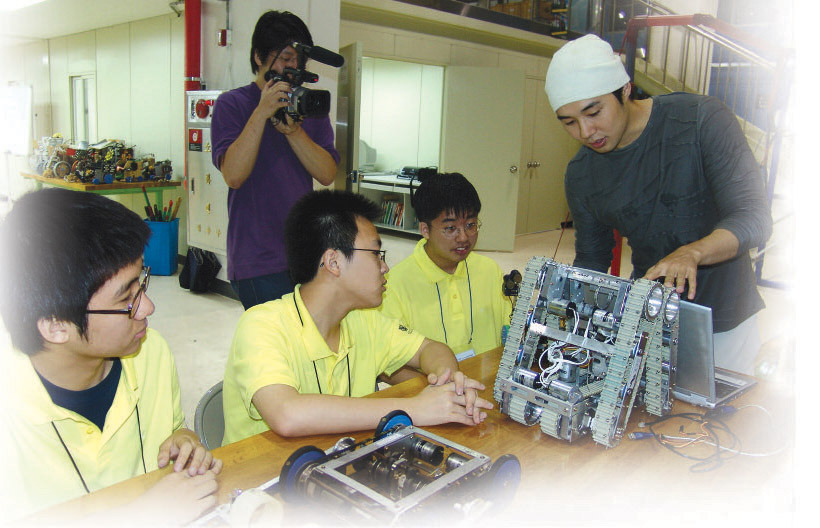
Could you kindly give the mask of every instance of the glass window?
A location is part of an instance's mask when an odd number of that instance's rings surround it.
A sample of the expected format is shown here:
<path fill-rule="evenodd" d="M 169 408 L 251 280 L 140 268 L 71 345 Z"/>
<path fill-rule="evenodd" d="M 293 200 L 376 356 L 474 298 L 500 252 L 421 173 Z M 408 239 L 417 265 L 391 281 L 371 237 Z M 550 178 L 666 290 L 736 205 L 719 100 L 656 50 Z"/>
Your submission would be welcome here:
<path fill-rule="evenodd" d="M 70 76 L 71 90 L 72 142 L 76 144 L 82 141 L 92 143 L 97 140 L 96 96 L 96 83 L 94 74 Z"/>

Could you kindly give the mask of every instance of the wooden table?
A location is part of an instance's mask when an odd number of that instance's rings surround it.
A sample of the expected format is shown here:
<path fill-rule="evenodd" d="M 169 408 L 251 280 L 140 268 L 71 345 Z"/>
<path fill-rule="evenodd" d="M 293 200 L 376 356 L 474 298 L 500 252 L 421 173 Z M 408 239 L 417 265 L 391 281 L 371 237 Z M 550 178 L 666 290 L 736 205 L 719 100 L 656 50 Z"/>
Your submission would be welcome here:
<path fill-rule="evenodd" d="M 41 189 L 45 185 L 79 191 L 89 192 L 103 195 L 132 194 L 141 193 L 144 185 L 146 192 L 154 195 L 153 203 L 157 204 L 161 211 L 163 204 L 168 204 L 163 199 L 163 191 L 167 189 L 181 186 L 182 181 L 170 181 L 162 180 L 127 183 L 117 181 L 110 184 L 94 184 L 74 182 L 68 182 L 61 178 L 50 178 L 40 175 L 21 172 L 21 176 L 25 178 L 35 180 L 37 189 Z"/>
<path fill-rule="evenodd" d="M 724 419 L 742 442 L 742 450 L 751 453 L 778 452 L 772 456 L 758 457 L 739 456 L 725 461 L 719 468 L 701 473 L 690 470 L 694 462 L 677 456 L 652 439 L 634 441 L 625 437 L 617 447 L 609 449 L 595 443 L 589 435 L 571 444 L 542 434 L 539 428 L 520 425 L 494 408 L 483 424 L 473 427 L 455 424 L 423 428 L 495 459 L 506 453 L 516 454 L 522 465 L 522 479 L 512 506 L 505 518 L 510 524 L 565 525 L 609 525 L 620 523 L 648 524 L 660 518 L 675 525 L 728 519 L 728 527 L 745 518 L 758 522 L 769 515 L 781 521 L 793 514 L 793 392 L 788 378 L 763 383 L 732 403 L 737 407 L 762 404 L 771 414 L 771 418 L 758 407 L 747 407 Z M 323 435 L 286 439 L 269 431 L 214 450 L 214 454 L 225 462 L 219 481 L 219 503 L 227 502 L 232 490 L 255 487 L 278 475 L 286 458 L 298 448 L 310 444 L 325 450 L 343 435 Z M 168 471 L 160 470 L 124 482 L 58 506 L 37 517 L 47 519 L 53 514 L 64 520 L 133 500 Z M 487 388 L 481 395 L 492 402 L 492 390 L 501 349 L 462 361 L 461 367 L 468 375 L 483 382 Z M 372 397 L 412 396 L 423 388 L 421 377 L 376 393 Z M 657 418 L 637 410 L 632 413 L 626 432 L 644 431 L 638 423 Z M 673 412 L 702 412 L 704 410 L 676 401 Z M 676 435 L 682 422 L 667 422 L 661 431 Z M 359 441 L 372 436 L 372 431 L 351 434 Z M 692 448 L 691 454 L 704 454 L 703 449 Z M 695 430 L 687 424 L 687 431 Z"/>

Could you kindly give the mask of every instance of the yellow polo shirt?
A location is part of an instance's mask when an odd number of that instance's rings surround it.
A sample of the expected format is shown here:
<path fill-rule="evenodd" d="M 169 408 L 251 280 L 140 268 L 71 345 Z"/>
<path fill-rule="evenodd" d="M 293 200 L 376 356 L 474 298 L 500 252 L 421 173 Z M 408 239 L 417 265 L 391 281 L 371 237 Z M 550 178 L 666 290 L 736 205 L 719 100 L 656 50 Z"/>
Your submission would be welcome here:
<path fill-rule="evenodd" d="M 427 239 L 421 239 L 415 247 L 413 253 L 390 270 L 387 275 L 387 289 L 380 309 L 384 314 L 400 320 L 427 338 L 445 343 L 452 348 L 456 356 L 467 350 L 473 349 L 477 355 L 502 345 L 501 338 L 501 327 L 509 323 L 509 317 L 512 310 L 510 299 L 504 296 L 502 290 L 503 274 L 499 266 L 490 258 L 471 252 L 465 260 L 460 262 L 452 275 L 445 272 L 430 259 L 425 250 Z"/>
<path fill-rule="evenodd" d="M 223 408 L 225 423 L 224 445 L 270 429 L 252 402 L 253 395 L 263 387 L 276 384 L 290 385 L 301 394 L 328 394 L 357 397 L 373 393 L 377 376 L 383 372 L 391 374 L 407 363 L 421 347 L 424 337 L 375 310 L 353 310 L 342 320 L 338 355 L 330 349 L 316 327 L 301 298 L 299 284 L 294 293 L 249 309 L 240 318 L 227 362 L 223 385 Z"/>
<path fill-rule="evenodd" d="M 138 353 L 121 359 L 122 372 L 112 405 L 107 414 L 102 432 L 96 425 L 79 415 L 54 404 L 25 353 L 10 349 L 0 351 L 0 376 L 3 396 L 0 432 L 0 452 L 4 485 L 0 499 L 4 518 L 14 519 L 85 494 L 78 470 L 91 492 L 144 473 L 142 453 L 147 471 L 156 469 L 159 446 L 176 430 L 184 426 L 175 362 L 164 339 L 150 327 Z M 139 428 L 136 411 L 137 406 L 139 410 Z M 75 471 L 71 457 L 78 467 Z M 61 445 L 60 435 L 66 446 Z M 143 444 L 140 448 L 140 434 Z"/>

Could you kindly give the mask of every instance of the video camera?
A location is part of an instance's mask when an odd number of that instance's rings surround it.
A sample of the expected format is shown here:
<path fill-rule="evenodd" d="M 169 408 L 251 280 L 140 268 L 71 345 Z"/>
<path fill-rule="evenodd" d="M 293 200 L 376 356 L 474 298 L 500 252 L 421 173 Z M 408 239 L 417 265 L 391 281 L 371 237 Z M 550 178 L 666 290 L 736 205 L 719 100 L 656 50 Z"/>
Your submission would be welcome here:
<path fill-rule="evenodd" d="M 300 121 L 305 117 L 314 117 L 328 114 L 330 110 L 330 92 L 326 90 L 316 90 L 303 87 L 302 83 L 316 83 L 319 78 L 317 74 L 307 71 L 305 67 L 307 59 L 312 57 L 316 61 L 338 68 L 344 64 L 344 59 L 341 55 L 317 46 L 310 46 L 295 42 L 289 44 L 297 51 L 298 68 L 284 68 L 281 74 L 269 69 L 265 74 L 265 81 L 286 82 L 292 87 L 292 92 L 289 96 L 289 105 L 279 110 L 274 116 L 281 121 L 285 121 L 285 112 L 295 121 Z M 271 68 L 276 61 L 271 62 Z"/>

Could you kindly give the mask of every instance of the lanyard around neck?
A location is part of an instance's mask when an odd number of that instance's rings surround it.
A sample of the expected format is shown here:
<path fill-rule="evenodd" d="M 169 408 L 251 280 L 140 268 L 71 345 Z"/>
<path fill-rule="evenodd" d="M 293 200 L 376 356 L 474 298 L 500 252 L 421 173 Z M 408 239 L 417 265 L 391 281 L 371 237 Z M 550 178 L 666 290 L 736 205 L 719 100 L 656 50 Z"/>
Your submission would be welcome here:
<path fill-rule="evenodd" d="M 56 426 L 55 422 L 52 420 L 51 424 L 63 448 L 71 462 L 75 471 L 77 474 L 87 494 L 91 492 L 72 454 L 62 436 Z M 135 408 L 138 430 L 138 436 L 140 443 L 140 449 L 141 457 L 144 473 L 148 474 L 144 456 L 144 447 L 141 432 L 141 425 L 138 404 Z"/>
<path fill-rule="evenodd" d="M 467 262 L 466 260 L 464 261 L 468 285 L 470 313 L 470 335 L 468 344 L 472 343 L 474 327 L 473 308 L 473 303 L 469 270 Z M 447 333 L 443 315 L 443 306 L 438 283 L 436 283 L 436 287 L 440 309 L 440 314 L 441 322 L 444 333 L 444 338 L 446 344 L 447 342 Z"/>
<path fill-rule="evenodd" d="M 349 359 L 349 353 L 345 357 L 346 361 L 348 382 L 348 397 L 352 396 L 351 395 L 351 379 Z M 316 364 L 316 360 L 313 360 L 314 371 L 315 373 L 316 379 L 320 394 L 323 394 L 321 383 L 319 378 Z M 304 327 L 304 323 L 297 303 L 294 295 L 293 299 L 297 312 L 297 314 L 300 320 L 300 324 Z"/>

